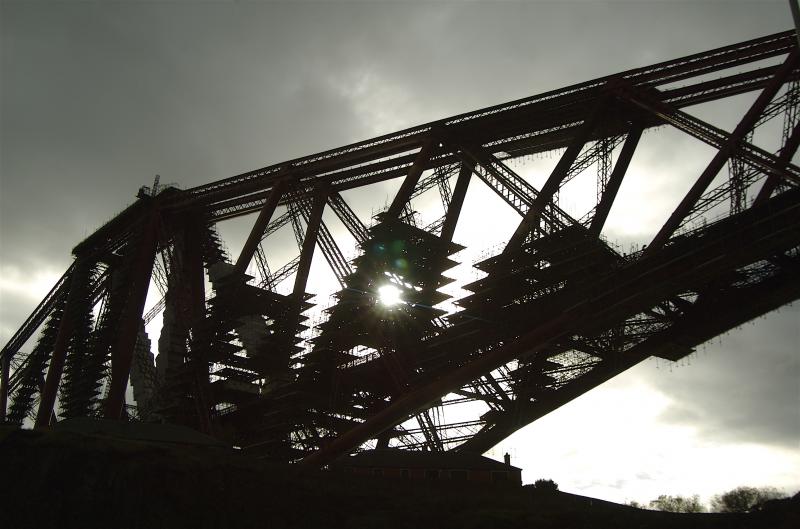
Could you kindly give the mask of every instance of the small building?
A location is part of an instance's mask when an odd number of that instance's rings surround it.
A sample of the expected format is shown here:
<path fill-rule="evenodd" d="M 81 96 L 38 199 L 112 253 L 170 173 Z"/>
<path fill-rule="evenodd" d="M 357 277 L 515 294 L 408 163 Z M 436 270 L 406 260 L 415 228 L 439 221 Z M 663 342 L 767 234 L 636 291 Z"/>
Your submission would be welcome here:
<path fill-rule="evenodd" d="M 521 486 L 521 469 L 510 464 L 510 456 L 506 454 L 504 463 L 474 453 L 458 452 L 437 452 L 390 449 L 377 449 L 364 451 L 338 461 L 334 466 L 347 473 L 365 476 L 380 476 L 388 478 L 416 480 L 442 480 L 477 483 L 500 483 L 517 486 Z"/>

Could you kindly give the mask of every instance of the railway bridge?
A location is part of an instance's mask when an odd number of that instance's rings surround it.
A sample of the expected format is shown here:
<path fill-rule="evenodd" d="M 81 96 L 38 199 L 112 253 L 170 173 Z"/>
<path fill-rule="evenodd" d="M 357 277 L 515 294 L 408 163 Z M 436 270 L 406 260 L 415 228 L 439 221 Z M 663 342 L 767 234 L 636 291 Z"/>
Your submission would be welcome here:
<path fill-rule="evenodd" d="M 705 341 L 800 298 L 800 168 L 792 162 L 800 141 L 800 64 L 795 33 L 785 32 L 636 69 L 430 123 L 187 189 L 157 185 L 140 189 L 137 201 L 73 248 L 74 262 L 1 351 L 0 420 L 43 427 L 65 418 L 88 416 L 185 424 L 255 454 L 319 466 L 362 447 L 394 447 L 412 450 L 483 452 L 522 427 L 650 357 L 679 360 Z M 603 230 L 643 135 L 666 129 L 678 130 L 713 149 L 713 155 L 652 239 L 645 246 L 624 253 L 607 241 Z M 519 220 L 512 234 L 474 263 L 474 280 L 460 280 L 463 296 L 444 293 L 468 241 L 455 238 L 466 196 L 476 186 L 493 192 Z M 692 114 L 693 107 L 743 95 L 754 94 L 733 131 L 722 130 Z M 314 255 L 323 256 L 337 282 L 333 302 L 322 308 L 309 283 Z M 371 203 L 372 217 L 359 216 L 352 200 L 369 201 L 369 187 L 393 179 L 400 185 L 390 204 Z M 217 227 L 239 216 L 251 221 L 243 247 L 231 256 Z M 539 187 L 516 168 L 541 154 L 558 158 Z M 589 182 L 593 202 L 580 216 L 561 205 L 578 181 Z M 297 241 L 297 257 L 275 267 L 277 234 L 290 232 Z M 145 330 L 155 317 L 163 323 L 158 337 Z M 148 309 L 147 296 L 154 288 L 160 300 Z"/>

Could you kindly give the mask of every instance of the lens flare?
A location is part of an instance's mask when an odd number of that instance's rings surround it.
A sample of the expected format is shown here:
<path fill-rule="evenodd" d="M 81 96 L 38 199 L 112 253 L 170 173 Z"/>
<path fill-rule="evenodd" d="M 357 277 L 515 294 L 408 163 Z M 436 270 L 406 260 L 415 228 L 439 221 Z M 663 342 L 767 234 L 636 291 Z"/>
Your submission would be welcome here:
<path fill-rule="evenodd" d="M 390 285 L 385 285 L 378 288 L 378 292 L 379 298 L 380 303 L 386 306 L 391 306 L 396 305 L 402 302 L 401 294 L 401 290 L 395 286 L 388 284 Z"/>

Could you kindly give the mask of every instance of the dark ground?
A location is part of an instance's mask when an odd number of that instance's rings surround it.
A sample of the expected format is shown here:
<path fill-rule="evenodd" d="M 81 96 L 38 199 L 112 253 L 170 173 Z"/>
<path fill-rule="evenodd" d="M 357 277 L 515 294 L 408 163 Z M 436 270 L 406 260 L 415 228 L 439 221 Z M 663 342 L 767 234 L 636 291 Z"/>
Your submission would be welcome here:
<path fill-rule="evenodd" d="M 747 514 L 675 514 L 647 511 L 565 493 L 542 493 L 529 487 L 515 488 L 468 485 L 457 487 L 443 483 L 410 483 L 371 478 L 357 478 L 258 461 L 228 449 L 116 439 L 64 431 L 43 433 L 2 427 L 0 431 L 0 527 L 7 528 L 195 528 L 445 528 L 519 528 L 536 529 L 565 528 L 696 528 L 701 529 L 800 528 L 800 508 L 797 500 L 787 500 L 766 511 Z"/>

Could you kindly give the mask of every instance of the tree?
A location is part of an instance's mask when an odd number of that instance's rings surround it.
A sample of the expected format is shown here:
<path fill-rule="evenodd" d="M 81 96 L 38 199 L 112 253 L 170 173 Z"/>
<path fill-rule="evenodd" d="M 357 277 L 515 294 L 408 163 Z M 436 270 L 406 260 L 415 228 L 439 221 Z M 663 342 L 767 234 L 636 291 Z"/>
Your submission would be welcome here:
<path fill-rule="evenodd" d="M 759 505 L 769 500 L 779 499 L 785 497 L 784 493 L 773 487 L 754 487 L 742 486 L 733 489 L 720 495 L 715 495 L 711 501 L 711 511 L 724 513 L 743 512 L 747 512 L 752 510 Z"/>
<path fill-rule="evenodd" d="M 533 486 L 535 490 L 539 491 L 548 492 L 556 492 L 558 489 L 558 484 L 551 479 L 539 479 L 534 482 Z"/>
<path fill-rule="evenodd" d="M 661 495 L 658 498 L 649 502 L 649 508 L 655 510 L 667 512 L 698 513 L 705 511 L 705 507 L 700 503 L 698 494 L 690 497 Z"/>

